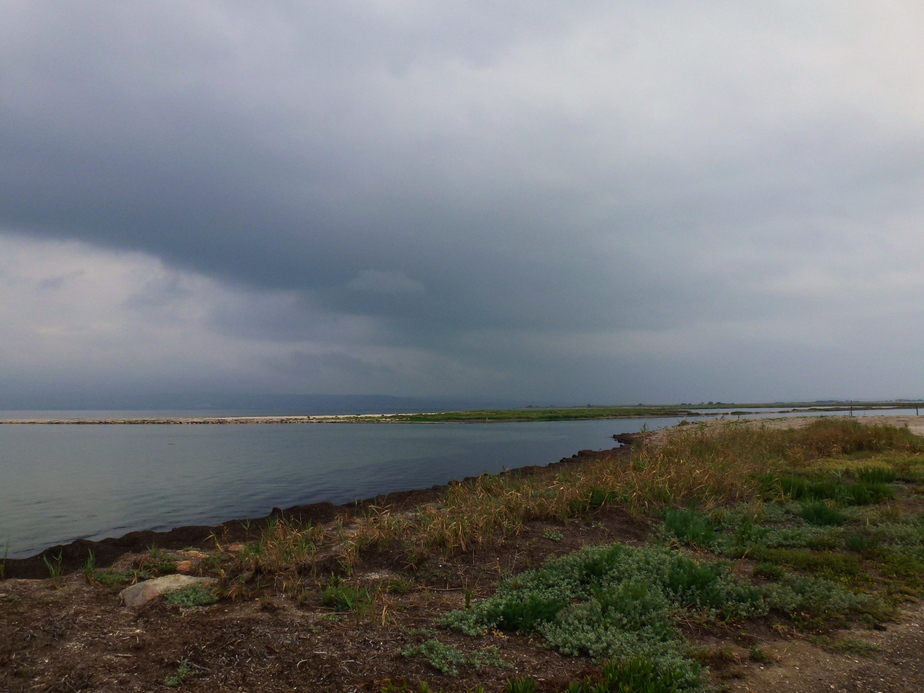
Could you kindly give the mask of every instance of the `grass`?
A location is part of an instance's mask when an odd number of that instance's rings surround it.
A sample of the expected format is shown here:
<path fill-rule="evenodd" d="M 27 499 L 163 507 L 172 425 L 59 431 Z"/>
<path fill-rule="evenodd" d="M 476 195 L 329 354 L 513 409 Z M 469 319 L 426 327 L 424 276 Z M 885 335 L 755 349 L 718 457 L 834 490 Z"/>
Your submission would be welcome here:
<path fill-rule="evenodd" d="M 810 639 L 815 644 L 828 651 L 842 654 L 846 654 L 871 658 L 876 658 L 879 654 L 879 647 L 874 643 L 860 638 L 848 637 L 837 639 L 826 636 L 816 636 Z"/>
<path fill-rule="evenodd" d="M 603 490 L 639 507 L 683 501 L 688 507 L 666 506 L 661 515 L 668 544 L 663 550 L 610 547 L 584 550 L 503 582 L 493 597 L 446 617 L 446 626 L 473 634 L 492 629 L 541 634 L 550 646 L 565 654 L 628 662 L 672 681 L 665 690 L 699 690 L 703 673 L 678 643 L 676 617 L 686 621 L 752 619 L 775 613 L 786 616 L 802 629 L 830 628 L 854 619 L 882 620 L 891 617 L 890 587 L 918 588 L 924 565 L 924 522 L 904 515 L 904 523 L 881 523 L 875 534 L 860 534 L 846 524 L 861 517 L 850 507 L 876 505 L 895 496 L 889 485 L 898 477 L 889 466 L 855 468 L 846 481 L 846 469 L 830 481 L 813 479 L 817 460 L 865 452 L 918 455 L 922 443 L 902 430 L 823 420 L 796 431 L 766 431 L 750 426 L 738 430 L 729 426 L 718 435 L 699 431 L 672 435 L 658 451 L 638 450 L 628 464 L 628 478 Z M 737 578 L 721 562 L 697 561 L 670 548 L 670 540 L 694 548 L 757 559 L 754 576 L 770 581 L 760 586 Z M 879 593 L 862 589 L 873 584 L 871 573 L 891 584 Z M 625 690 L 660 690 L 661 683 L 632 683 Z M 765 500 L 768 484 L 775 488 L 775 502 Z M 700 479 L 697 487 L 690 486 L 690 469 Z M 726 461 L 735 456 L 739 469 L 731 470 Z"/>
<path fill-rule="evenodd" d="M 93 584 L 99 585 L 105 587 L 111 591 L 118 591 L 129 584 L 133 584 L 138 581 L 150 578 L 150 574 L 138 571 L 116 571 L 111 570 L 98 570 L 94 571 L 88 580 Z"/>
<path fill-rule="evenodd" d="M 382 632 L 382 643 L 401 624 L 441 623 L 455 634 L 432 630 L 409 641 L 404 635 L 387 655 L 403 655 L 401 674 L 432 670 L 432 676 L 477 678 L 469 669 L 503 667 L 503 658 L 521 657 L 516 672 L 481 671 L 487 686 L 510 691 L 528 691 L 544 685 L 526 665 L 529 643 L 592 661 L 569 664 L 569 671 L 593 674 L 566 687 L 570 693 L 608 691 L 707 691 L 710 677 L 704 665 L 738 667 L 771 660 L 759 639 L 778 626 L 787 636 L 848 654 L 876 654 L 871 643 L 842 636 L 840 626 L 872 625 L 891 618 L 897 605 L 924 592 L 924 519 L 918 497 L 924 478 L 924 445 L 904 430 L 828 418 L 791 431 L 753 422 L 684 426 L 666 434 L 659 445 L 641 442 L 631 451 L 522 474 L 489 475 L 452 485 L 432 501 L 414 508 L 355 507 L 336 524 L 317 526 L 279 517 L 246 525 L 247 543 L 229 546 L 216 534 L 213 560 L 197 563 L 197 570 L 218 576 L 220 586 L 213 592 L 178 591 L 164 599 L 179 606 L 205 605 L 219 596 L 234 599 L 265 597 L 270 612 L 275 591 L 321 613 L 316 626 L 350 634 Z M 556 554 L 588 536 L 603 537 L 616 526 L 617 514 L 597 510 L 614 505 L 653 525 L 647 546 L 592 546 L 542 563 L 538 556 Z M 114 589 L 136 578 L 171 571 L 172 554 L 153 546 L 134 566 L 145 573 L 100 570 L 91 554 L 83 568 L 94 584 Z M 748 633 L 735 648 L 696 648 L 692 643 L 703 634 Z M 527 535 L 514 547 L 503 547 L 495 572 L 479 549 L 524 531 Z M 179 686 L 205 669 L 186 661 L 173 664 L 164 685 Z M 379 683 L 395 691 L 432 690 L 420 681 Z M 364 564 L 388 572 L 362 579 L 351 572 Z M 61 559 L 47 554 L 45 563 L 53 580 Z M 729 653 L 728 661 L 702 657 L 703 649 Z M 450 604 L 461 608 L 442 615 L 440 605 Z"/>
<path fill-rule="evenodd" d="M 45 553 L 42 557 L 44 563 L 49 573 L 53 586 L 57 588 L 60 586 L 60 581 L 63 575 L 63 556 L 60 551 L 56 556 L 51 556 Z"/>
<path fill-rule="evenodd" d="M 902 428 L 862 425 L 855 420 L 821 418 L 799 429 L 777 429 L 746 421 L 720 426 L 691 425 L 673 430 L 660 445 L 640 445 L 629 455 L 615 455 L 525 478 L 515 473 L 491 475 L 451 484 L 438 502 L 420 506 L 408 512 L 394 513 L 387 507 L 370 507 L 349 534 L 341 527 L 334 538 L 321 529 L 274 519 L 221 570 L 222 586 L 228 596 L 236 597 L 251 589 L 263 589 L 271 579 L 293 596 L 304 590 L 306 574 L 316 577 L 316 559 L 322 546 L 337 543 L 336 560 L 348 575 L 362 551 L 400 549 L 412 569 L 434 556 L 452 556 L 473 550 L 502 536 L 517 535 L 527 522 L 541 520 L 564 522 L 604 505 L 621 505 L 639 517 L 661 512 L 667 532 L 683 545 L 714 549 L 731 558 L 749 555 L 761 547 L 835 550 L 847 541 L 830 530 L 844 527 L 856 534 L 852 507 L 878 507 L 895 495 L 888 478 L 924 453 L 923 441 Z M 784 523 L 762 523 L 755 516 L 770 510 L 784 518 Z M 545 536 L 554 542 L 560 533 L 550 532 Z"/>
<path fill-rule="evenodd" d="M 164 679 L 164 685 L 170 687 L 180 687 L 182 683 L 191 678 L 197 676 L 197 672 L 190 665 L 188 661 L 184 659 L 178 665 L 175 671 Z"/>
<path fill-rule="evenodd" d="M 716 537 L 716 524 L 705 515 L 693 508 L 666 508 L 663 514 L 664 526 L 672 535 L 685 544 L 695 546 L 708 546 L 714 544 Z"/>
<path fill-rule="evenodd" d="M 338 421 L 377 423 L 390 422 L 474 422 L 515 421 L 542 421 L 653 417 L 696 417 L 713 414 L 718 410 L 737 409 L 729 414 L 735 416 L 751 413 L 746 410 L 775 409 L 784 409 L 820 412 L 824 411 L 871 410 L 900 409 L 909 406 L 906 402 L 856 402 L 831 402 L 821 406 L 816 403 L 799 402 L 793 403 L 741 403 L 733 404 L 718 402 L 691 404 L 615 406 L 592 405 L 571 407 L 537 407 L 531 406 L 519 409 L 487 410 L 475 410 L 450 412 L 341 416 Z"/>
<path fill-rule="evenodd" d="M 232 599 L 244 598 L 272 586 L 298 600 L 304 593 L 306 576 L 317 577 L 315 561 L 320 545 L 325 540 L 323 528 L 307 523 L 303 524 L 291 520 L 272 518 L 267 521 L 255 540 L 245 544 L 241 550 L 229 556 L 219 570 L 219 582 L 222 593 Z M 216 544 L 221 549 L 221 544 L 216 539 Z"/>
<path fill-rule="evenodd" d="M 94 580 L 94 574 L 97 569 L 97 564 L 96 557 L 92 550 L 88 550 L 87 558 L 83 567 L 82 571 L 88 584 L 93 584 Z"/>
<path fill-rule="evenodd" d="M 338 578 L 332 577 L 322 594 L 321 599 L 322 604 L 337 611 L 361 611 L 369 608 L 373 600 L 373 592 L 367 587 L 352 585 L 345 583 Z"/>
<path fill-rule="evenodd" d="M 846 522 L 847 518 L 845 514 L 821 501 L 816 501 L 803 504 L 800 513 L 801 517 L 808 523 L 812 525 L 826 526 L 835 525 L 842 525 Z"/>
<path fill-rule="evenodd" d="M 177 566 L 177 562 L 168 554 L 160 549 L 155 545 L 151 545 L 148 549 L 148 555 L 144 563 L 144 567 L 155 570 L 161 574 L 168 574 L 176 572 Z"/>
<path fill-rule="evenodd" d="M 531 408 L 504 410 L 479 410 L 422 414 L 407 414 L 387 415 L 388 420 L 412 422 L 474 422 L 497 421 L 544 421 L 647 417 L 677 417 L 698 415 L 693 408 L 677 406 L 630 406 L 594 407 Z"/>
<path fill-rule="evenodd" d="M 349 577 L 357 560 L 369 552 L 396 551 L 411 572 L 431 561 L 476 551 L 481 546 L 519 533 L 529 521 L 556 522 L 563 528 L 542 534 L 550 542 L 562 541 L 569 523 L 607 505 L 618 505 L 638 517 L 661 521 L 654 545 L 590 547 L 516 575 L 508 573 L 493 595 L 476 602 L 465 588 L 465 608 L 444 616 L 444 626 L 473 635 L 498 630 L 536 638 L 564 655 L 593 658 L 604 666 L 604 676 L 572 684 L 568 691 L 704 691 L 707 676 L 683 637 L 690 624 L 742 623 L 751 620 L 785 621 L 804 633 L 823 633 L 858 620 L 869 625 L 890 618 L 897 603 L 924 592 L 924 518 L 903 501 L 924 479 L 924 441 L 903 429 L 842 419 L 818 419 L 799 429 L 776 428 L 751 422 L 733 422 L 721 426 L 689 425 L 670 431 L 659 445 L 640 444 L 631 451 L 529 475 L 488 475 L 450 485 L 436 501 L 397 513 L 388 507 L 368 507 L 334 527 L 321 528 L 282 520 L 270 520 L 240 552 L 225 552 L 219 569 L 223 595 L 234 598 L 272 588 L 301 600 L 301 595 L 318 592 L 323 606 L 357 614 L 357 622 L 384 594 L 407 592 L 410 582 L 394 590 L 382 583 L 377 591 L 341 578 L 319 579 L 332 566 Z M 445 645 L 433 636 L 401 653 L 423 659 L 445 675 L 479 663 L 477 649 Z M 766 661 L 758 644 L 750 650 L 752 661 Z"/>
<path fill-rule="evenodd" d="M 439 502 L 420 506 L 410 512 L 394 513 L 387 507 L 369 507 L 353 532 L 337 537 L 339 564 L 348 574 L 362 551 L 401 549 L 409 566 L 417 566 L 433 555 L 450 556 L 470 551 L 501 536 L 517 535 L 527 522 L 539 520 L 563 522 L 605 505 L 621 505 L 639 517 L 662 511 L 670 530 L 683 542 L 704 546 L 712 543 L 713 519 L 698 520 L 691 509 L 707 512 L 749 502 L 805 499 L 807 518 L 819 524 L 841 522 L 840 509 L 860 503 L 877 504 L 891 497 L 892 490 L 885 482 L 869 480 L 887 478 L 870 460 L 854 476 L 868 480 L 820 480 L 805 475 L 825 474 L 824 464 L 837 455 L 889 453 L 914 454 L 924 451 L 920 440 L 903 429 L 880 426 L 864 426 L 852 420 L 821 419 L 801 429 L 775 429 L 743 421 L 719 427 L 695 425 L 675 429 L 661 445 L 641 445 L 630 454 L 596 458 L 581 465 L 560 468 L 544 475 L 524 477 L 515 473 L 488 475 L 450 485 Z M 272 576 L 298 592 L 306 566 L 312 566 L 321 545 L 330 540 L 319 528 L 298 527 L 275 519 L 226 567 L 223 579 L 230 596 L 245 591 L 240 576 Z M 836 498 L 826 510 L 811 502 L 831 499 Z"/>

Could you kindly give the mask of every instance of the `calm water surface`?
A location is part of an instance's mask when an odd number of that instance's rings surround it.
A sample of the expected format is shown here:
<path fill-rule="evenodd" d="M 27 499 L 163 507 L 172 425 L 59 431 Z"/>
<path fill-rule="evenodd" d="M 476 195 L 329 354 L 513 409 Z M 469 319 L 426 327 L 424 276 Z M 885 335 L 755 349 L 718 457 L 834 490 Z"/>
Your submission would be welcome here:
<path fill-rule="evenodd" d="M 272 509 L 322 501 L 342 503 L 393 491 L 427 487 L 466 477 L 529 465 L 545 465 L 585 449 L 601 450 L 614 447 L 613 434 L 675 425 L 679 418 L 594 421 L 468 424 L 122 425 L 0 425 L 0 558 L 6 550 L 11 558 L 32 555 L 47 547 L 81 538 L 98 539 L 144 529 L 164 530 L 183 525 L 210 525 L 233 519 L 266 516 Z M 115 416 L 180 415 L 184 412 L 118 412 Z M 113 417 L 113 412 L 66 412 L 72 417 Z M 17 418 L 54 418 L 57 412 L 26 412 Z"/>
<path fill-rule="evenodd" d="M 213 524 L 231 519 L 265 516 L 271 509 L 321 501 L 343 503 L 392 491 L 426 487 L 465 477 L 535 464 L 546 465 L 585 449 L 601 450 L 615 447 L 612 434 L 675 424 L 677 419 L 627 420 L 533 423 L 447 424 L 132 425 L 0 425 L 0 555 L 7 546 L 10 558 L 22 557 L 77 538 L 100 539 L 142 529 L 162 530 L 184 525 Z"/>

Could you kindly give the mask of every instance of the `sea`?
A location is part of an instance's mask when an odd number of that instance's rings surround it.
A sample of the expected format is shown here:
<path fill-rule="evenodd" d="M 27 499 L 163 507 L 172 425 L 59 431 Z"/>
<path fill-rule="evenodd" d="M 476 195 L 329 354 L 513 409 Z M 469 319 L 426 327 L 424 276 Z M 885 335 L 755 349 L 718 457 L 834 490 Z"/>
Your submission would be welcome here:
<path fill-rule="evenodd" d="M 576 421 L 479 423 L 331 423 L 176 425 L 151 424 L 37 425 L 0 424 L 0 559 L 29 557 L 47 548 L 79 539 L 117 537 L 136 530 L 164 530 L 187 525 L 214 525 L 228 520 L 264 517 L 274 509 L 325 501 L 344 503 L 394 491 L 424 488 L 476 475 L 556 462 L 583 450 L 606 450 L 617 446 L 614 434 L 673 426 L 681 419 L 665 418 Z M 198 417 L 202 412 L 0 412 L 0 419 Z M 217 412 L 209 416 L 242 415 L 238 412 Z M 902 415 L 910 412 L 891 410 L 883 413 Z"/>

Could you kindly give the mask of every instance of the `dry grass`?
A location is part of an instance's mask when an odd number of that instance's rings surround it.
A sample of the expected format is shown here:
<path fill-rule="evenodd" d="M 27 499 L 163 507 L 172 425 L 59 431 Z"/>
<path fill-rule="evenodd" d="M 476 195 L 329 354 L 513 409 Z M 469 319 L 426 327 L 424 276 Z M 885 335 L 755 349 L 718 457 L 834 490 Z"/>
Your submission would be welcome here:
<path fill-rule="evenodd" d="M 500 537 L 518 534 L 525 523 L 535 520 L 564 521 L 605 504 L 617 503 L 637 516 L 649 515 L 666 506 L 695 505 L 705 510 L 758 498 L 762 479 L 793 469 L 804 469 L 827 457 L 865 451 L 897 450 L 912 452 L 922 449 L 921 439 L 900 427 L 863 425 L 851 419 L 819 419 L 799 428 L 781 428 L 750 421 L 739 421 L 718 425 L 692 425 L 675 428 L 658 437 L 658 444 L 641 443 L 628 455 L 603 456 L 583 463 L 524 477 L 513 473 L 499 476 L 485 475 L 473 480 L 451 484 L 438 502 L 419 506 L 408 512 L 394 512 L 390 507 L 371 507 L 348 528 L 341 526 L 335 536 L 323 537 L 318 528 L 299 528 L 280 521 L 267 528 L 260 540 L 239 553 L 228 575 L 249 576 L 263 572 L 298 586 L 306 565 L 314 565 L 320 556 L 334 557 L 348 574 L 362 550 L 402 548 L 409 566 L 415 566 L 435 553 L 447 556 L 462 553 Z"/>

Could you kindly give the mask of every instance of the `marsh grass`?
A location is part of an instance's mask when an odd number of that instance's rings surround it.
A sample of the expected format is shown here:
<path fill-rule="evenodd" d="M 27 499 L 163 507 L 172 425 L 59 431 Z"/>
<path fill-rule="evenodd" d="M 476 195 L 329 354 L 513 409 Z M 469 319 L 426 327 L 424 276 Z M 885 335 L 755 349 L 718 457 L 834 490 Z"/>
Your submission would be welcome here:
<path fill-rule="evenodd" d="M 218 571 L 220 589 L 225 596 L 235 599 L 261 590 L 270 585 L 299 600 L 305 591 L 304 577 L 317 575 L 316 560 L 320 548 L 324 540 L 324 531 L 322 527 L 285 519 L 271 518 L 265 525 L 255 540 L 242 546 L 238 552 L 227 557 Z"/>
<path fill-rule="evenodd" d="M 641 445 L 629 455 L 619 454 L 593 459 L 581 465 L 555 470 L 528 478 L 511 473 L 502 476 L 486 475 L 473 480 L 451 484 L 439 503 L 417 507 L 411 513 L 395 514 L 388 508 L 370 508 L 354 539 L 359 548 L 401 546 L 406 550 L 410 564 L 415 565 L 436 552 L 447 556 L 464 552 L 490 541 L 497 535 L 517 535 L 526 522 L 534 520 L 564 521 L 607 504 L 620 504 L 639 517 L 666 506 L 690 505 L 713 508 L 758 497 L 760 487 L 759 476 L 787 463 L 774 455 L 766 439 L 786 437 L 787 432 L 745 425 L 721 427 L 692 426 L 672 431 L 661 445 Z M 787 448 L 783 440 L 775 448 Z"/>
<path fill-rule="evenodd" d="M 752 507 L 759 514 L 762 503 L 791 500 L 832 503 L 830 511 L 815 507 L 806 512 L 817 521 L 833 521 L 841 507 L 880 503 L 893 495 L 886 479 L 899 462 L 924 453 L 923 441 L 904 429 L 880 425 L 867 426 L 850 419 L 823 418 L 797 429 L 778 428 L 745 421 L 716 425 L 690 425 L 670 430 L 657 445 L 642 442 L 629 453 L 597 457 L 578 465 L 551 468 L 545 473 L 489 475 L 451 484 L 438 501 L 398 513 L 387 507 L 369 506 L 361 516 L 338 528 L 334 536 L 324 536 L 320 528 L 302 527 L 283 520 L 272 520 L 225 569 L 224 583 L 231 597 L 244 590 L 241 577 L 264 584 L 268 575 L 297 591 L 306 569 L 314 574 L 318 554 L 324 546 L 335 551 L 339 565 L 348 575 L 364 550 L 401 550 L 409 567 L 417 567 L 433 556 L 450 556 L 471 551 L 500 537 L 518 535 L 527 522 L 538 520 L 563 522 L 605 505 L 618 504 L 639 518 L 660 513 L 682 543 L 703 547 L 713 545 L 722 514 L 729 508 Z M 754 518 L 739 518 L 736 527 L 739 557 L 761 541 L 747 534 L 763 532 Z M 837 458 L 848 460 L 840 470 L 829 468 Z M 876 455 L 891 454 L 891 462 L 880 463 Z"/>
<path fill-rule="evenodd" d="M 226 553 L 219 570 L 223 594 L 233 598 L 272 586 L 298 599 L 309 590 L 320 589 L 322 604 L 354 612 L 358 622 L 382 600 L 382 621 L 386 620 L 388 590 L 376 590 L 336 578 L 318 583 L 320 559 L 328 572 L 333 560 L 348 577 L 363 552 L 398 551 L 412 570 L 432 558 L 465 553 L 503 537 L 519 534 L 527 523 L 537 520 L 563 523 L 602 506 L 618 504 L 637 517 L 663 519 L 662 546 L 590 548 L 547 563 L 540 569 L 505 577 L 494 596 L 476 603 L 466 594 L 466 609 L 448 615 L 445 625 L 470 634 L 492 629 L 540 636 L 561 653 L 611 661 L 638 690 L 696 691 L 702 689 L 703 673 L 679 635 L 678 618 L 686 624 L 783 616 L 803 630 L 823 630 L 857 619 L 889 619 L 895 601 L 924 590 L 924 520 L 907 512 L 894 490 L 924 467 L 924 444 L 906 430 L 841 419 L 820 419 L 798 429 L 775 428 L 752 422 L 685 426 L 665 433 L 657 445 L 642 443 L 626 454 L 615 454 L 530 474 L 489 475 L 449 485 L 436 502 L 397 512 L 386 506 L 370 506 L 326 530 L 279 519 L 270 520 L 240 552 Z M 746 579 L 718 558 L 747 558 L 756 562 Z M 411 653 L 435 661 L 449 650 L 432 643 Z M 690 547 L 706 558 L 694 560 L 680 546 Z"/>

